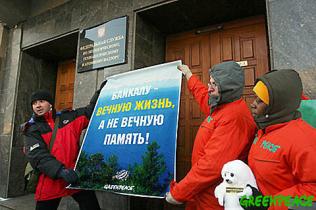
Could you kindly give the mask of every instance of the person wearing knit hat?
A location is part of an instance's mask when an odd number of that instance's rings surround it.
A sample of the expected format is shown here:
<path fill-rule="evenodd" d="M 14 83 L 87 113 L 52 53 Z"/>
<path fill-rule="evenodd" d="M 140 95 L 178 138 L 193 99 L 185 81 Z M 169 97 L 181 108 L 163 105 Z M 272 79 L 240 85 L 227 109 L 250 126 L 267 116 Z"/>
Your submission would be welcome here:
<path fill-rule="evenodd" d="M 39 179 L 35 190 L 36 210 L 57 210 L 62 197 L 68 196 L 72 196 L 79 205 L 80 210 L 101 210 L 94 191 L 66 189 L 69 184 L 76 185 L 80 179 L 74 169 L 79 150 L 79 146 L 80 136 L 83 130 L 87 128 L 88 124 L 101 90 L 106 83 L 105 80 L 101 85 L 99 90 L 95 92 L 88 105 L 74 110 L 69 110 L 55 113 L 54 105 L 54 100 L 48 90 L 38 90 L 31 95 L 31 104 L 33 113 L 31 119 L 24 123 L 22 130 L 24 137 L 24 152 L 28 161 L 34 169 L 39 172 Z M 52 140 L 52 148 L 49 147 Z"/>
<path fill-rule="evenodd" d="M 34 101 L 39 100 L 45 100 L 51 104 L 52 105 L 54 104 L 54 100 L 51 95 L 49 91 L 47 90 L 41 89 L 39 90 L 38 90 L 33 93 L 32 92 L 31 99 L 31 103 L 32 105 Z"/>
<path fill-rule="evenodd" d="M 54 102 L 54 101 L 49 91 L 45 90 L 38 90 L 31 95 L 31 101 L 32 109 L 35 115 L 39 116 L 43 115 L 52 109 Z"/>
<path fill-rule="evenodd" d="M 253 90 L 258 97 L 259 98 L 266 104 L 269 105 L 269 95 L 267 86 L 261 81 L 258 81 L 254 87 Z"/>
<path fill-rule="evenodd" d="M 300 105 L 302 92 L 302 83 L 299 74 L 294 70 L 288 68 L 283 70 L 274 70 L 258 78 L 253 90 L 257 97 L 251 105 L 252 114 L 259 130 L 249 152 L 248 163 L 256 178 L 257 184 L 263 195 L 272 196 L 279 195 L 295 197 L 307 196 L 312 196 L 315 202 L 316 188 L 316 157 L 314 154 L 316 150 L 316 129 L 311 126 L 301 119 L 301 115 L 298 109 Z M 273 209 L 278 206 L 273 206 L 268 209 Z"/>

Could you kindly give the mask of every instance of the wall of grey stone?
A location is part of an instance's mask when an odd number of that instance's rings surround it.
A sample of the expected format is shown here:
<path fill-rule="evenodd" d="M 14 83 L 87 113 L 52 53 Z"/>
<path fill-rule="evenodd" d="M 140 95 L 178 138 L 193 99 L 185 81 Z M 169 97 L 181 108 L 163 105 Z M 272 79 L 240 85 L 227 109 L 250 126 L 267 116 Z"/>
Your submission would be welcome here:
<path fill-rule="evenodd" d="M 267 8 L 269 36 L 271 52 L 271 65 L 273 69 L 291 68 L 297 70 L 302 78 L 305 94 L 314 99 L 316 99 L 316 43 L 315 39 L 316 35 L 316 0 L 267 0 Z"/>
<path fill-rule="evenodd" d="M 0 21 L 0 71 L 1 73 L 2 66 L 2 62 L 4 58 L 6 49 L 5 44 L 6 36 L 7 32 L 6 34 L 6 29 L 4 25 Z M 0 80 L 0 84 L 2 83 Z"/>
<path fill-rule="evenodd" d="M 0 90 L 0 123 L 2 118 L 3 119 L 4 119 L 5 113 L 4 105 L 1 104 L 2 98 L 6 98 L 4 96 L 5 90 L 4 83 L 5 73 L 6 73 L 4 69 L 5 67 L 5 61 L 8 42 L 9 29 L 6 29 L 1 23 L 0 28 L 1 26 L 0 35 L 1 39 L 0 40 Z M 1 139 L 7 139 L 6 136 L 2 135 L 0 137 L 0 196 L 2 197 L 6 195 L 7 187 L 8 171 L 9 153 L 10 147 L 9 140 L 4 140 L 4 141 Z M 3 130 L 3 125 L 1 126 L 1 130 Z"/>
<path fill-rule="evenodd" d="M 19 77 L 20 44 L 21 40 L 22 31 L 20 27 L 17 27 L 12 29 L 5 29 L 3 42 L 0 44 L 5 46 L 0 48 L 5 50 L 0 71 L 1 71 L 0 102 L 0 168 L 1 166 L 0 175 L 0 197 L 8 197 L 9 172 L 11 163 L 12 143 L 13 136 L 14 122 L 17 88 L 17 81 Z"/>
<path fill-rule="evenodd" d="M 137 15 L 136 18 L 135 42 L 134 68 L 136 69 L 153 65 L 161 63 L 165 61 L 165 40 L 166 36 L 161 32 L 139 15 Z"/>
<path fill-rule="evenodd" d="M 26 163 L 24 155 L 22 152 L 23 146 L 23 137 L 20 132 L 19 127 L 22 123 L 26 121 L 30 118 L 32 113 L 31 109 L 31 105 L 30 97 L 32 92 L 39 89 L 45 89 L 50 91 L 54 95 L 55 91 L 55 87 L 57 72 L 57 64 L 33 57 L 25 53 L 23 53 L 21 57 L 20 74 L 18 82 L 18 92 L 16 102 L 16 112 L 14 122 L 14 129 L 12 143 L 11 155 L 10 170 L 9 183 L 8 194 L 10 197 L 24 194 L 24 170 Z"/>
<path fill-rule="evenodd" d="M 1 89 L 0 95 L 0 99 L 2 95 L 2 90 L 4 89 L 4 85 L 5 81 L 1 78 L 5 78 L 5 62 L 6 54 L 8 46 L 8 43 L 9 29 L 2 24 L 0 22 L 0 79 L 0 91 Z M 4 113 L 4 110 L 0 111 L 0 116 L 1 118 Z"/>
<path fill-rule="evenodd" d="M 71 1 L 69 0 L 55 0 L 45 1 L 31 0 L 30 3 L 30 16 L 35 16 L 40 14 L 48 10 L 63 4 L 68 1 Z"/>
<path fill-rule="evenodd" d="M 29 14 L 30 8 L 30 6 L 29 1 L 21 0 L 12 0 L 8 1 L 4 0 L 0 0 L 0 20 L 2 21 L 10 27 L 11 27 L 26 19 Z"/>

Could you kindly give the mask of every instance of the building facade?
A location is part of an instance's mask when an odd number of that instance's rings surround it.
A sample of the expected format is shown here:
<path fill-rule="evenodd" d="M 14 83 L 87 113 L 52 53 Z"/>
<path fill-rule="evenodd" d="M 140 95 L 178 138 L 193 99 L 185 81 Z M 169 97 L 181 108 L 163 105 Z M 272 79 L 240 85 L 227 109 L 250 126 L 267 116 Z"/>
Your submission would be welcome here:
<path fill-rule="evenodd" d="M 56 98 L 55 106 L 62 108 L 74 108 L 86 105 L 94 92 L 106 77 L 144 67 L 180 59 L 191 67 L 194 73 L 198 75 L 202 80 L 207 81 L 208 69 L 213 65 L 222 61 L 235 60 L 241 62 L 245 71 L 246 79 L 244 98 L 250 103 L 253 98 L 251 90 L 257 77 L 271 69 L 293 68 L 299 72 L 303 80 L 305 96 L 316 99 L 316 0 L 213 0 L 166 0 L 75 0 L 17 1 L 1 2 L 0 27 L 0 197 L 12 197 L 24 194 L 24 168 L 26 161 L 22 152 L 23 142 L 19 132 L 19 125 L 30 117 L 30 94 L 35 90 L 41 88 L 49 89 Z M 123 16 L 128 16 L 127 28 L 126 63 L 81 73 L 77 73 L 79 33 L 83 30 Z M 190 167 L 190 159 L 194 136 L 203 117 L 187 91 L 184 84 L 182 88 L 177 157 L 177 178 L 182 178 Z M 102 208 L 111 209 L 183 209 L 183 207 L 172 207 L 161 200 L 153 199 L 135 198 L 103 192 L 97 192 Z M 69 203 L 69 209 L 74 209 L 73 203 Z"/>

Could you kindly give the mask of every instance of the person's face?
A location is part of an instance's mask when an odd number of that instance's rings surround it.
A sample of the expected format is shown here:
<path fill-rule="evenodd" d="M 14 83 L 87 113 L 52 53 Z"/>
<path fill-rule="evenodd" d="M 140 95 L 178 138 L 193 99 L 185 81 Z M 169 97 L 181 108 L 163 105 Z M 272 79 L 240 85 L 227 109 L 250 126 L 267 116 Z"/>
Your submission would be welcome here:
<path fill-rule="evenodd" d="M 253 117 L 264 115 L 265 112 L 267 107 L 269 106 L 263 102 L 259 97 L 257 97 L 250 106 L 251 108 L 251 112 Z"/>
<path fill-rule="evenodd" d="M 52 106 L 50 103 L 45 100 L 37 100 L 33 102 L 32 105 L 33 112 L 38 116 L 42 116 L 43 115 L 49 111 L 51 110 Z"/>
<path fill-rule="evenodd" d="M 211 96 L 219 96 L 219 92 L 218 87 L 215 82 L 215 81 L 212 77 L 211 75 L 210 78 L 208 85 L 208 91 Z"/>

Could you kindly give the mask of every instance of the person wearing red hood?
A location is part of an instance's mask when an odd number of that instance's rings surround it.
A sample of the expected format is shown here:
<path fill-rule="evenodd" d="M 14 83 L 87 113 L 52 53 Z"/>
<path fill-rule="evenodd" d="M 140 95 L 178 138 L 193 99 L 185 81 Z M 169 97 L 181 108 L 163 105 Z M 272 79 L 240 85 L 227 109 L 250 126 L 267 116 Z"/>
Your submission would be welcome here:
<path fill-rule="evenodd" d="M 257 97 L 251 105 L 251 110 L 254 118 L 259 130 L 249 152 L 248 163 L 256 178 L 257 184 L 263 195 L 272 196 L 278 195 L 295 197 L 296 196 L 313 196 L 315 202 L 316 197 L 316 158 L 315 154 L 316 150 L 316 129 L 301 119 L 301 113 L 297 110 L 300 106 L 302 93 L 302 83 L 298 73 L 290 68 L 284 70 L 272 71 L 257 79 L 254 89 L 253 89 Z M 268 209 L 288 209 L 285 206 L 281 207 L 274 205 Z M 314 202 L 313 210 L 316 206 Z"/>
<path fill-rule="evenodd" d="M 36 210 L 57 210 L 62 197 L 68 196 L 72 196 L 79 205 L 80 210 L 99 210 L 100 208 L 94 191 L 83 191 L 66 189 L 66 185 L 78 183 L 78 176 L 73 169 L 79 152 L 79 143 L 81 132 L 87 127 L 100 92 L 106 81 L 104 81 L 98 91 L 94 94 L 88 106 L 69 111 L 56 112 L 53 106 L 54 102 L 53 98 L 47 90 L 39 90 L 33 93 L 31 97 L 31 104 L 33 115 L 29 121 L 23 124 L 24 146 L 24 151 L 27 159 L 35 170 L 39 171 L 40 174 L 36 189 L 35 197 L 36 203 Z M 58 126 L 54 142 L 51 149 L 49 149 L 53 131 L 55 126 Z M 59 123 L 55 125 L 55 120 L 58 115 Z"/>
<path fill-rule="evenodd" d="M 224 164 L 232 160 L 239 159 L 245 161 L 256 131 L 256 126 L 246 103 L 242 98 L 244 83 L 244 72 L 240 65 L 232 61 L 216 64 L 209 72 L 210 76 L 208 87 L 203 84 L 191 71 L 185 64 L 177 67 L 184 74 L 188 81 L 188 88 L 193 95 L 206 117 L 202 123 L 196 135 L 192 152 L 191 169 L 183 179 L 178 182 L 173 181 L 170 185 L 170 191 L 166 195 L 166 201 L 172 204 L 177 204 L 186 203 L 186 210 L 222 210 L 223 208 L 218 203 L 218 201 L 214 194 L 215 187 L 221 182 L 221 170 Z"/>

